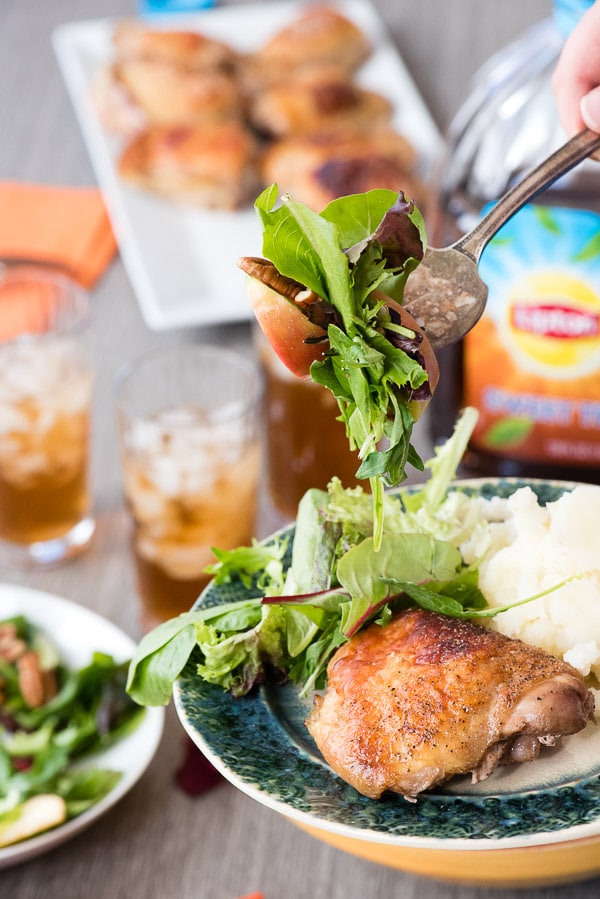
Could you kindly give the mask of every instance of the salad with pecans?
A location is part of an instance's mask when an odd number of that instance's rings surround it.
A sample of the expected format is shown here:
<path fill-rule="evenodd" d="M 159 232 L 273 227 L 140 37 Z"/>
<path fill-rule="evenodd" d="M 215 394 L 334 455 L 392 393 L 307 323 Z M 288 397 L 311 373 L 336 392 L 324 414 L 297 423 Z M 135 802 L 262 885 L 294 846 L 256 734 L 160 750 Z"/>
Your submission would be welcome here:
<path fill-rule="evenodd" d="M 96 652 L 85 667 L 71 670 L 61 659 L 53 641 L 23 615 L 0 620 L 0 847 L 4 847 L 61 824 L 85 811 L 109 793 L 122 776 L 121 772 L 97 767 L 90 758 L 92 753 L 104 749 L 133 730 L 143 713 L 131 700 L 124 690 L 128 662 L 118 663 L 108 654 Z"/>

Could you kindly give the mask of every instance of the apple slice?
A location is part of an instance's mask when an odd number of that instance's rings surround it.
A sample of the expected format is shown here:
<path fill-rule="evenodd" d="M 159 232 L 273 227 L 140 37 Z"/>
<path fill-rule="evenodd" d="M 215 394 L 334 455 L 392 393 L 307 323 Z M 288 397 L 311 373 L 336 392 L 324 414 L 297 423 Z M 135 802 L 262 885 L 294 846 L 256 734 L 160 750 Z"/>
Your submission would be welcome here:
<path fill-rule="evenodd" d="M 254 277 L 249 277 L 247 281 L 247 292 L 256 319 L 266 338 L 277 355 L 288 369 L 299 378 L 308 379 L 312 362 L 322 359 L 324 353 L 329 347 L 326 330 L 310 321 L 306 315 L 296 303 Z"/>
<path fill-rule="evenodd" d="M 0 848 L 16 843 L 64 823 L 66 819 L 66 805 L 63 798 L 54 794 L 40 794 L 27 799 L 12 812 L 7 817 L 6 823 L 0 823 Z"/>
<path fill-rule="evenodd" d="M 247 291 L 254 314 L 260 327 L 276 354 L 287 368 L 299 378 L 309 379 L 311 362 L 322 359 L 329 348 L 327 336 L 327 323 L 335 320 L 335 314 L 330 305 L 296 282 L 281 275 L 271 263 L 261 258 L 243 257 L 238 264 L 248 274 Z M 418 335 L 418 358 L 428 375 L 430 396 L 424 399 L 413 399 L 407 403 L 416 421 L 426 407 L 439 379 L 439 367 L 429 340 L 412 315 L 396 301 L 376 289 L 371 295 L 374 301 L 379 302 L 393 312 L 395 322 Z M 386 329 L 382 319 L 382 331 Z"/>
<path fill-rule="evenodd" d="M 297 281 L 282 275 L 270 261 L 259 257 L 242 257 L 238 264 L 247 275 L 247 291 L 255 317 L 269 343 L 284 365 L 297 377 L 307 380 L 310 376 L 310 366 L 313 361 L 320 360 L 328 349 L 327 330 L 329 323 L 337 321 L 338 317 L 333 307 Z"/>

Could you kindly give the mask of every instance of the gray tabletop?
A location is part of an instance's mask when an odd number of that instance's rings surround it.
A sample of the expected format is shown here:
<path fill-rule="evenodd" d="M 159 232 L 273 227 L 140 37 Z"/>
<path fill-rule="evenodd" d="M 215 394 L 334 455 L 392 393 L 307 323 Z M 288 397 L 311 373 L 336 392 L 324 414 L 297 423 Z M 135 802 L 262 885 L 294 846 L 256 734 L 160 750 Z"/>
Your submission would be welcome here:
<path fill-rule="evenodd" d="M 267 899 L 346 899 L 350 897 L 402 896 L 406 899 L 477 896 L 492 899 L 507 892 L 431 881 L 355 858 L 318 841 L 224 782 L 196 799 L 180 791 L 173 782 L 184 748 L 183 731 L 170 709 L 164 737 L 153 764 L 132 791 L 112 811 L 72 841 L 25 864 L 0 871 L 0 896 L 13 899 L 78 899 L 85 896 L 94 899 L 163 899 L 231 899 L 259 889 Z M 127 525 L 122 504 L 111 385 L 116 367 L 141 349 L 171 341 L 209 340 L 240 347 L 249 347 L 249 327 L 243 324 L 156 334 L 146 328 L 121 261 L 117 258 L 94 291 L 93 345 L 97 374 L 94 420 L 94 487 L 98 529 L 93 548 L 80 559 L 50 572 L 24 575 L 0 570 L 0 580 L 41 588 L 95 609 L 135 637 L 139 636 L 135 589 L 126 545 Z M 53 27 L 72 20 L 134 13 L 136 0 L 0 0 L 0 134 L 0 178 L 78 185 L 94 185 L 94 174 L 50 44 Z M 443 130 L 467 93 L 473 71 L 493 51 L 550 10 L 552 0 L 374 0 L 437 123 Z M 531 890 L 531 897 L 591 898 L 598 896 L 599 882 Z M 428 442 L 424 429 L 418 439 Z"/>

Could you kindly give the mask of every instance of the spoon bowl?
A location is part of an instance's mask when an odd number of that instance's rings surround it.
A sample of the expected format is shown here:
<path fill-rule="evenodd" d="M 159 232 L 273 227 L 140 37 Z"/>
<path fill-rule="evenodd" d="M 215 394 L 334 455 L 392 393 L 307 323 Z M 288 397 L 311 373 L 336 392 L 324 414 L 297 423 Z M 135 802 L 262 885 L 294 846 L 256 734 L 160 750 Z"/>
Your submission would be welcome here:
<path fill-rule="evenodd" d="M 476 324 L 484 310 L 489 292 L 478 271 L 478 263 L 484 248 L 501 227 L 523 206 L 577 164 L 600 148 L 600 134 L 585 129 L 568 141 L 507 192 L 470 232 L 446 248 L 427 248 L 422 261 L 407 280 L 404 304 L 425 332 L 434 350 L 438 350 L 461 339 Z"/>

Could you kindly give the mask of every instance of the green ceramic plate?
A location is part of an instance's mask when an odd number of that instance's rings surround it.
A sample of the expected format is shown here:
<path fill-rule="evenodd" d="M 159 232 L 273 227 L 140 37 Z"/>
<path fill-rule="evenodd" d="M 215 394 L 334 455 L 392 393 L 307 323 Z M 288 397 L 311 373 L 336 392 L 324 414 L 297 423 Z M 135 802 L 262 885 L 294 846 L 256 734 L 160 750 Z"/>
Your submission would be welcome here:
<path fill-rule="evenodd" d="M 600 728 L 591 723 L 583 733 L 563 739 L 560 749 L 548 750 L 534 763 L 500 769 L 484 782 L 473 787 L 468 778 L 455 779 L 450 785 L 421 796 L 413 803 L 391 793 L 376 801 L 365 798 L 339 778 L 322 759 L 303 723 L 311 703 L 300 699 L 294 686 L 265 687 L 245 698 L 235 699 L 221 689 L 204 683 L 195 676 L 192 659 L 176 685 L 175 703 L 183 725 L 200 749 L 228 780 L 253 798 L 305 826 L 356 839 L 423 848 L 462 847 L 495 849 L 546 844 L 594 836 L 600 833 Z M 461 482 L 462 486 L 489 496 L 506 496 L 525 483 L 533 488 L 542 502 L 555 500 L 569 485 L 540 481 L 490 480 Z M 208 587 L 197 604 L 210 605 L 240 599 L 250 595 L 240 584 Z"/>

